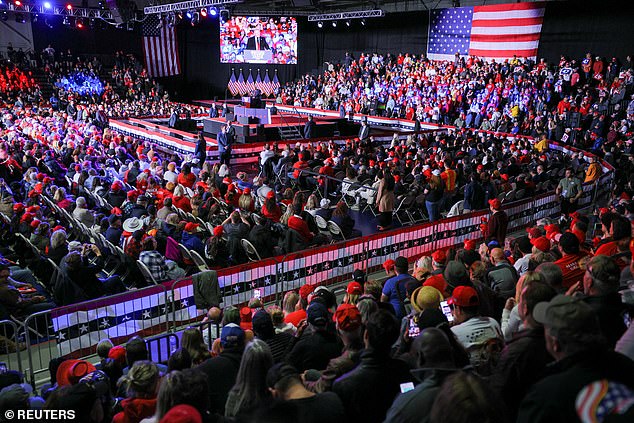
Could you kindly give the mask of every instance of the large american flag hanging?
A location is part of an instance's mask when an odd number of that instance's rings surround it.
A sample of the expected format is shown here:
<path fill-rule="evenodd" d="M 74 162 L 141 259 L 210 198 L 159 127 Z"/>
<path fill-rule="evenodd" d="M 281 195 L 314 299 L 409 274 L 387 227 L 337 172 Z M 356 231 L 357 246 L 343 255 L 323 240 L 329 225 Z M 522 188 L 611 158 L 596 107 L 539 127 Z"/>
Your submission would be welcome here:
<path fill-rule="evenodd" d="M 143 45 L 145 64 L 147 70 L 151 77 L 163 77 L 176 75 L 180 74 L 180 63 L 178 55 L 178 47 L 175 28 L 160 20 L 159 15 L 147 15 L 143 23 Z"/>
<path fill-rule="evenodd" d="M 436 60 L 453 60 L 456 53 L 463 55 L 472 55 L 489 59 L 503 60 L 515 56 L 536 59 L 545 8 L 544 2 L 535 2 L 531 3 L 519 3 L 431 10 L 427 54 L 428 58 Z"/>

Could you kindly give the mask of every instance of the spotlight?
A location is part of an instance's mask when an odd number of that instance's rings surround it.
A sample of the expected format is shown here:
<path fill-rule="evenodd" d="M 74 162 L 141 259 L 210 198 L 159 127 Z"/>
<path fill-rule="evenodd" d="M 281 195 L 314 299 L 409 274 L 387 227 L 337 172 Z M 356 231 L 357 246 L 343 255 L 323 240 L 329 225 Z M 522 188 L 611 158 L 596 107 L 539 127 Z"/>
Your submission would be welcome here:
<path fill-rule="evenodd" d="M 212 7 L 209 12 L 211 15 L 211 16 L 215 17 L 218 13 L 218 11 L 216 7 Z"/>
<path fill-rule="evenodd" d="M 220 9 L 219 13 L 221 22 L 226 22 L 230 20 L 231 16 L 231 14 L 229 10 L 225 9 Z"/>
<path fill-rule="evenodd" d="M 365 26 L 366 25 L 366 21 L 365 19 L 361 19 L 360 23 L 361 23 L 362 26 Z"/>
<path fill-rule="evenodd" d="M 22 2 L 19 0 L 15 0 L 15 6 L 19 7 L 22 6 Z"/>
<path fill-rule="evenodd" d="M 192 11 L 190 10 L 189 9 L 186 13 L 186 17 L 189 19 L 193 18 L 192 17 Z"/>
<path fill-rule="evenodd" d="M 6 11 L 3 11 L 0 15 L 0 19 L 3 21 L 7 21 L 8 19 L 8 15 Z"/>
<path fill-rule="evenodd" d="M 67 10 L 70 11 L 74 8 L 73 7 L 71 4 L 67 4 L 66 7 Z"/>
<path fill-rule="evenodd" d="M 43 3 L 43 5 L 45 9 L 51 9 L 52 7 L 51 3 L 47 1 Z"/>
<path fill-rule="evenodd" d="M 71 26 L 70 19 L 68 16 L 64 16 L 63 21 L 62 20 L 63 25 L 67 26 Z"/>
<path fill-rule="evenodd" d="M 200 16 L 198 12 L 194 12 L 191 18 L 191 26 L 195 26 L 199 23 L 200 19 Z"/>
<path fill-rule="evenodd" d="M 200 11 L 200 15 L 202 18 L 206 18 L 208 15 L 207 9 L 203 7 Z"/>
<path fill-rule="evenodd" d="M 84 19 L 78 18 L 75 21 L 75 27 L 80 30 L 84 29 L 85 26 L 83 20 Z"/>
<path fill-rule="evenodd" d="M 351 26 L 351 21 L 349 20 L 346 21 L 346 26 L 349 27 Z"/>
<path fill-rule="evenodd" d="M 332 24 L 332 25 L 335 29 L 337 26 L 337 21 L 333 21 Z"/>
<path fill-rule="evenodd" d="M 319 21 L 318 22 L 317 24 L 318 28 L 322 28 L 323 26 L 323 22 Z"/>
<path fill-rule="evenodd" d="M 15 21 L 18 23 L 26 23 L 26 17 L 24 14 L 20 13 L 19 13 L 15 15 Z"/>
<path fill-rule="evenodd" d="M 34 23 L 38 22 L 39 18 L 39 14 L 34 14 L 32 15 L 31 16 L 31 22 Z"/>

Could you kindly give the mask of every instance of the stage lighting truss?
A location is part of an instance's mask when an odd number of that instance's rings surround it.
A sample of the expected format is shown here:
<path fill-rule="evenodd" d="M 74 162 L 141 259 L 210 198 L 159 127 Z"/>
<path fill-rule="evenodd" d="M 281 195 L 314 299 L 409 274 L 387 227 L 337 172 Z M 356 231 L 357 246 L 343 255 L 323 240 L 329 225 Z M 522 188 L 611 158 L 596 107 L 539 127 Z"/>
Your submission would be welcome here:
<path fill-rule="evenodd" d="M 66 17 L 87 18 L 99 19 L 115 25 L 115 22 L 111 12 L 106 9 L 76 7 L 68 8 L 64 4 L 60 5 L 53 5 L 49 2 L 45 2 L 40 4 L 26 4 L 22 1 L 19 6 L 12 2 L 8 2 L 5 10 L 17 13 L 48 15 L 57 15 Z"/>
<path fill-rule="evenodd" d="M 160 5 L 145 7 L 143 11 L 145 15 L 164 13 L 194 9 L 200 9 L 204 7 L 228 5 L 233 4 L 241 3 L 243 0 L 191 0 L 189 1 L 179 2 Z"/>
<path fill-rule="evenodd" d="M 378 17 L 385 17 L 385 12 L 379 8 L 375 10 L 355 11 L 349 12 L 345 12 L 322 14 L 318 14 L 308 15 L 308 22 L 330 21 L 371 18 Z"/>

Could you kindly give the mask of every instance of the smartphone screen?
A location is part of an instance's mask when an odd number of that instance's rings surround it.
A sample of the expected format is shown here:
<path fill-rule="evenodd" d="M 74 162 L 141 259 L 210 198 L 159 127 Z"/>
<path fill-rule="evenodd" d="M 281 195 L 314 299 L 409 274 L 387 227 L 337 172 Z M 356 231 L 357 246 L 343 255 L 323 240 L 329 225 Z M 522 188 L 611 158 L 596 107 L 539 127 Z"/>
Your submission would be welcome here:
<path fill-rule="evenodd" d="M 409 325 L 408 334 L 410 338 L 414 338 L 420 335 L 420 329 L 418 325 L 414 320 L 414 318 L 410 318 L 409 321 Z"/>
<path fill-rule="evenodd" d="M 447 318 L 448 321 L 451 322 L 453 321 L 453 317 L 451 308 L 447 302 L 448 301 L 443 301 L 439 304 L 441 305 L 441 309 L 443 313 Z"/>
<path fill-rule="evenodd" d="M 414 385 L 413 382 L 406 382 L 408 383 L 404 383 L 400 384 L 400 389 L 401 393 L 404 393 L 410 391 L 414 389 Z"/>

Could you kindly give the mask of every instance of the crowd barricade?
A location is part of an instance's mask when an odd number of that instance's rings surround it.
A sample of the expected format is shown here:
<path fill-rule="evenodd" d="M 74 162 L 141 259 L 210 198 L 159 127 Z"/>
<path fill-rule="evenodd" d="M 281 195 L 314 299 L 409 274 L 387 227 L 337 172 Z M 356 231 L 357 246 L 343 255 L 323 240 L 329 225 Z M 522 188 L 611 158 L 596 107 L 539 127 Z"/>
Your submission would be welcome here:
<path fill-rule="evenodd" d="M 176 333 L 169 332 L 152 336 L 145 339 L 146 346 L 148 351 L 148 359 L 154 362 L 161 363 L 166 363 L 169 359 L 174 350 L 178 349 L 180 345 L 180 340 Z"/>
<path fill-rule="evenodd" d="M 0 320 L 0 365 L 2 365 L 8 370 L 16 370 L 22 372 L 23 368 L 21 359 L 24 355 L 21 349 L 23 344 L 20 341 L 20 327 L 14 322 L 10 320 Z"/>
<path fill-rule="evenodd" d="M 377 271 L 386 259 L 402 255 L 412 262 L 437 250 L 461 246 L 465 239 L 482 240 L 480 224 L 491 215 L 487 209 L 431 222 L 398 228 L 386 232 L 218 270 L 217 275 L 222 297 L 221 307 L 245 304 L 256 295 L 280 303 L 285 293 L 306 283 L 324 285 L 329 285 L 350 280 L 355 269 L 362 269 L 368 274 Z M 35 382 L 35 375 L 47 371 L 49 359 L 63 355 L 69 357 L 85 357 L 93 353 L 98 340 L 108 337 L 118 344 L 135 335 L 152 336 L 166 332 L 171 333 L 200 321 L 204 310 L 196 310 L 192 281 L 190 277 L 184 279 L 83 303 L 63 307 L 29 316 L 25 321 L 23 330 L 26 336 L 30 382 Z M 509 216 L 509 233 L 533 224 L 540 219 L 556 215 L 561 211 L 558 196 L 552 191 L 530 198 L 503 204 L 503 208 Z M 613 167 L 600 161 L 604 173 L 595 183 L 583 185 L 584 194 L 580 200 L 581 207 L 592 205 L 597 197 L 609 193 L 614 177 Z M 550 149 L 568 154 L 580 151 L 572 147 L 551 142 Z M 157 338 L 163 352 L 167 341 L 173 349 L 173 336 L 163 335 Z M 214 337 L 210 333 L 207 339 L 210 345 Z"/>

